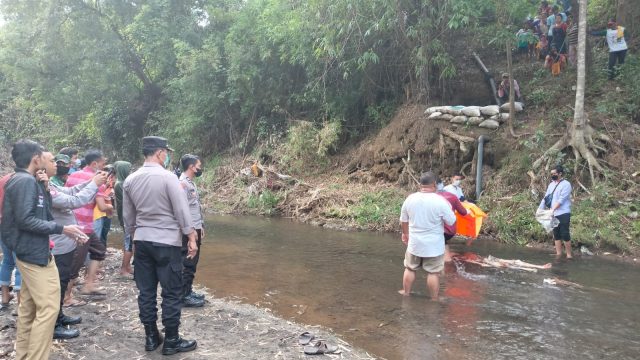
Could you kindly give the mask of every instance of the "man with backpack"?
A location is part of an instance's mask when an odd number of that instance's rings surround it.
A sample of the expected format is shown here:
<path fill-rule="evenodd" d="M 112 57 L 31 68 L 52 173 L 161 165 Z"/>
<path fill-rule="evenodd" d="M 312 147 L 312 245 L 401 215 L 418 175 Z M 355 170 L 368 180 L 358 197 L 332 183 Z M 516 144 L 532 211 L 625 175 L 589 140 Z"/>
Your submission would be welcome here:
<path fill-rule="evenodd" d="M 572 187 L 569 181 L 564 179 L 564 171 L 563 166 L 559 165 L 550 171 L 551 181 L 547 188 L 545 195 L 539 206 L 540 209 L 549 209 L 553 210 L 554 217 L 559 221 L 558 225 L 553 231 L 556 254 L 556 257 L 561 257 L 562 253 L 563 241 L 567 259 L 572 259 L 570 229 L 571 205 L 571 197 Z"/>

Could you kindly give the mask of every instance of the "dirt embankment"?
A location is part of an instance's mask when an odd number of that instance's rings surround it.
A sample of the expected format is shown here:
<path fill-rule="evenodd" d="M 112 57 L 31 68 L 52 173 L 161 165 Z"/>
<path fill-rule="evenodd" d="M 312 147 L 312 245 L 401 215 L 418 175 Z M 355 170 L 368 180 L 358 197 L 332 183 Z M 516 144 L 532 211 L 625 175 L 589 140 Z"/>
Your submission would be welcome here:
<path fill-rule="evenodd" d="M 102 283 L 108 294 L 105 298 L 88 299 L 89 304 L 77 308 L 65 309 L 66 314 L 83 316 L 83 322 L 79 326 L 81 337 L 65 341 L 54 341 L 50 359 L 54 360 L 75 359 L 278 359 L 296 359 L 315 358 L 304 354 L 303 347 L 298 344 L 298 335 L 305 331 L 315 334 L 318 339 L 325 339 L 328 343 L 338 346 L 342 354 L 336 356 L 346 359 L 373 359 L 366 352 L 352 347 L 329 331 L 313 326 L 303 326 L 274 316 L 266 310 L 228 300 L 207 296 L 208 302 L 203 308 L 183 309 L 180 333 L 185 338 L 198 340 L 198 348 L 192 352 L 169 357 L 161 355 L 161 349 L 151 352 L 144 352 L 144 329 L 138 318 L 137 291 L 134 281 L 117 278 L 122 252 L 110 249 L 105 264 L 106 275 Z M 14 344 L 16 331 L 15 326 L 16 317 L 11 315 L 14 309 L 9 309 L 0 313 L 0 359 L 15 359 Z M 197 290 L 206 292 L 206 288 Z"/>

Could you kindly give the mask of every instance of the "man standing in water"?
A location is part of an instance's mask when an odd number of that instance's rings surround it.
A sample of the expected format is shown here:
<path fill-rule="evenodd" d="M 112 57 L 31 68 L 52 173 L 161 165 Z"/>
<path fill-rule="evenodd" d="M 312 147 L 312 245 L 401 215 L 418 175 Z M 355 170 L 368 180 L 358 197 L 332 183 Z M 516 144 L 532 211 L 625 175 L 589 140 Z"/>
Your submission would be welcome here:
<path fill-rule="evenodd" d="M 562 253 L 563 241 L 567 259 L 572 259 L 570 229 L 571 205 L 571 197 L 572 187 L 569 181 L 563 179 L 564 171 L 563 166 L 559 165 L 550 171 L 551 181 L 548 187 L 546 193 L 539 206 L 540 209 L 550 208 L 554 212 L 554 216 L 558 219 L 559 225 L 553 230 L 555 250 L 556 250 L 556 257 L 561 257 Z M 550 198 L 550 203 L 546 200 Z"/>
<path fill-rule="evenodd" d="M 168 355 L 195 350 L 197 344 L 195 340 L 184 340 L 179 335 L 179 329 L 183 297 L 182 292 L 182 235 L 188 236 L 187 247 L 187 257 L 192 258 L 197 254 L 196 232 L 193 226 L 186 198 L 177 177 L 165 169 L 170 165 L 172 149 L 168 145 L 166 139 L 154 136 L 147 136 L 142 141 L 145 164 L 125 180 L 123 186 L 123 217 L 126 231 L 131 235 L 134 241 L 135 270 L 134 277 L 139 291 L 138 302 L 140 319 L 145 329 L 145 351 L 154 351 L 163 341 L 157 327 L 157 287 L 159 282 L 162 288 L 162 322 L 165 327 L 165 339 L 162 351 L 163 355 Z"/>
<path fill-rule="evenodd" d="M 196 255 L 190 259 L 187 255 L 188 253 L 188 236 L 183 235 L 182 239 L 183 269 L 183 306 L 188 307 L 202 307 L 204 304 L 204 295 L 194 292 L 192 288 L 200 253 L 201 241 L 204 236 L 204 232 L 202 211 L 198 191 L 193 179 L 202 175 L 202 165 L 201 161 L 196 155 L 186 154 L 181 159 L 182 172 L 180 176 L 180 183 L 185 192 L 189 206 L 192 222 L 197 234 L 197 245 L 198 249 Z"/>
<path fill-rule="evenodd" d="M 454 225 L 456 218 L 449 203 L 442 197 L 436 193 L 436 177 L 431 171 L 421 174 L 419 191 L 408 196 L 402 206 L 400 221 L 402 228 L 402 241 L 407 247 L 404 263 L 405 269 L 403 279 L 403 289 L 398 292 L 405 296 L 409 296 L 416 276 L 415 272 L 421 267 L 427 272 L 427 286 L 432 300 L 437 301 L 439 289 L 439 275 L 444 268 L 444 253 L 445 249 L 444 234 L 444 225 Z"/>

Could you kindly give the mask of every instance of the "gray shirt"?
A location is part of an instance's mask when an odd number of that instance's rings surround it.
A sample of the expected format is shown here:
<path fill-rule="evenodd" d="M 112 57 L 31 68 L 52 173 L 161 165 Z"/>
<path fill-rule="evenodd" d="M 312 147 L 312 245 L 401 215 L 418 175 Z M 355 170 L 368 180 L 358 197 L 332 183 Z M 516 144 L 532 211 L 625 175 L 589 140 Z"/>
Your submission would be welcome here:
<path fill-rule="evenodd" d="M 191 216 L 193 223 L 194 229 L 203 229 L 203 219 L 202 210 L 200 202 L 199 195 L 197 188 L 194 182 L 189 177 L 182 173 L 180 177 L 180 183 L 186 194 Z"/>
<path fill-rule="evenodd" d="M 123 209 L 124 225 L 129 234 L 133 234 L 133 240 L 142 241 L 148 241 L 171 246 L 182 246 L 181 234 L 189 235 L 194 229 L 186 197 L 177 177 L 156 163 L 145 162 L 143 166 L 128 177 L 123 184 Z"/>
<path fill-rule="evenodd" d="M 49 191 L 52 197 L 52 215 L 56 223 L 62 225 L 78 225 L 73 210 L 83 206 L 93 201 L 98 190 L 97 186 L 92 180 L 72 187 L 66 187 L 58 186 L 51 182 L 49 184 Z M 54 247 L 51 251 L 53 255 L 57 255 L 66 254 L 74 250 L 77 246 L 76 241 L 63 234 L 55 234 L 50 236 L 50 240 L 54 242 Z"/>

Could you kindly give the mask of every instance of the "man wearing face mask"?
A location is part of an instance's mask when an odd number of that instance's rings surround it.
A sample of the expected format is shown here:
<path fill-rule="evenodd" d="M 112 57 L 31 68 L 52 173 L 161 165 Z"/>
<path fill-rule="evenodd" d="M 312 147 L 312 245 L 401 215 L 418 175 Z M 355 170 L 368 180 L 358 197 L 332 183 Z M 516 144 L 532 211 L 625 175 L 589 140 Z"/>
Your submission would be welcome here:
<path fill-rule="evenodd" d="M 202 164 L 200 159 L 196 155 L 186 154 L 181 159 L 182 172 L 180 176 L 180 183 L 186 194 L 192 221 L 197 233 L 197 242 L 198 250 L 196 254 L 192 259 L 186 256 L 188 252 L 188 236 L 182 236 L 183 272 L 183 305 L 186 307 L 200 307 L 204 305 L 204 295 L 194 292 L 192 288 L 193 280 L 195 275 L 200 253 L 201 241 L 204 237 L 203 216 L 198 191 L 193 179 L 202 175 Z"/>
<path fill-rule="evenodd" d="M 558 219 L 559 225 L 553 230 L 556 255 L 559 258 L 562 254 L 563 241 L 566 254 L 568 260 L 572 258 L 570 230 L 571 204 L 571 197 L 572 187 L 569 181 L 563 179 L 564 171 L 563 166 L 559 165 L 550 171 L 551 181 L 543 198 L 539 206 L 540 209 L 550 208 L 554 212 L 554 216 Z M 549 198 L 551 201 L 544 201 Z"/>
<path fill-rule="evenodd" d="M 462 174 L 458 173 L 456 173 L 452 178 L 452 183 L 444 187 L 444 191 L 446 191 L 455 195 L 461 201 L 465 201 L 465 197 L 461 187 L 461 183 L 465 178 Z"/>
<path fill-rule="evenodd" d="M 59 154 L 54 157 L 56 164 L 56 171 L 54 176 L 50 177 L 50 182 L 59 187 L 63 187 L 67 180 L 69 175 L 70 169 L 70 163 L 71 161 L 68 155 L 63 154 Z"/>
<path fill-rule="evenodd" d="M 159 282 L 162 288 L 162 322 L 165 327 L 165 337 L 162 353 L 168 355 L 195 350 L 197 344 L 195 340 L 184 340 L 178 335 L 183 301 L 182 276 L 183 261 L 182 252 L 182 235 L 187 236 L 187 258 L 193 258 L 197 253 L 196 232 L 193 225 L 186 197 L 178 179 L 174 174 L 166 169 L 170 164 L 170 155 L 172 151 L 164 137 L 148 136 L 142 142 L 145 161 L 143 166 L 127 178 L 123 184 L 123 218 L 126 231 L 132 236 L 134 243 L 135 268 L 134 277 L 139 292 L 138 301 L 140 319 L 145 329 L 145 351 L 154 351 L 163 341 L 157 326 L 157 287 Z"/>

